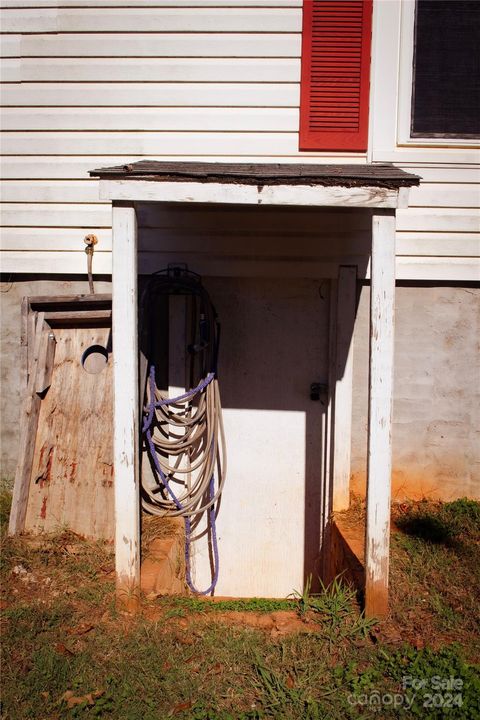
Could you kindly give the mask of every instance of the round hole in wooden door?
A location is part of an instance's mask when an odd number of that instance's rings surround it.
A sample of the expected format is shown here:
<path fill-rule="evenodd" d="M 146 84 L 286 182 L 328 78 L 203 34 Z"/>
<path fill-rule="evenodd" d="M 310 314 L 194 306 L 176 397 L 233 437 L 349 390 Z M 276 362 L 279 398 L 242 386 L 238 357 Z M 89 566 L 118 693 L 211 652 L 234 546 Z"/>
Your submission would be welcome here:
<path fill-rule="evenodd" d="M 81 362 L 83 369 L 90 374 L 98 374 L 104 370 L 108 362 L 108 352 L 105 347 L 95 344 L 86 349 L 82 355 Z"/>

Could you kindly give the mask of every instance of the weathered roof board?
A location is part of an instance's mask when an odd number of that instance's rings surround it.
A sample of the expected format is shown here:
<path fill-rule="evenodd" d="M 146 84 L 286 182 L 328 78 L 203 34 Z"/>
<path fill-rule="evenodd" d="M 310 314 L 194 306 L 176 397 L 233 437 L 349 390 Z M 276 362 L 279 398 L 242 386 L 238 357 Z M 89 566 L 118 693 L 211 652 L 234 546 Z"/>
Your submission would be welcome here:
<path fill-rule="evenodd" d="M 409 187 L 420 184 L 420 177 L 406 172 L 392 165 L 320 165 L 298 164 L 254 164 L 198 163 L 184 162 L 172 163 L 146 160 L 126 165 L 98 169 L 90 171 L 90 176 L 97 176 L 103 179 L 123 179 L 160 181 L 234 183 L 252 185 L 311 185 L 356 187 L 363 186 L 389 188 Z"/>

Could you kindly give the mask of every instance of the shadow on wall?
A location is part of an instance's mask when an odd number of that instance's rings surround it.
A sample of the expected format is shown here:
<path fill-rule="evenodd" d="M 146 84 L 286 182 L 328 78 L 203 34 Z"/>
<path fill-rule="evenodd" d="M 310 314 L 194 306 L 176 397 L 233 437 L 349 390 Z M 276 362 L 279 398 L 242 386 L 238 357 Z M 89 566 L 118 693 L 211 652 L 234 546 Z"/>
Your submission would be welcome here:
<path fill-rule="evenodd" d="M 219 377 L 227 434 L 229 470 L 219 518 L 219 531 L 225 556 L 238 558 L 229 587 L 254 586 L 250 574 L 283 576 L 286 564 L 302 569 L 293 573 L 296 585 L 285 585 L 286 594 L 299 587 L 311 573 L 314 579 L 321 573 L 320 551 L 322 517 L 329 517 L 326 466 L 326 414 L 328 397 L 310 400 L 311 383 L 328 383 L 330 304 L 332 288 L 336 301 L 336 283 L 321 278 L 337 276 L 339 263 L 357 266 L 360 277 L 365 275 L 371 246 L 371 213 L 363 211 L 294 208 L 204 207 L 192 204 L 159 206 L 146 203 L 139 205 L 139 272 L 150 272 L 164 268 L 170 263 L 187 263 L 190 270 L 199 272 L 217 310 L 222 324 Z M 168 370 L 164 339 L 156 339 L 158 378 L 164 386 L 185 386 L 183 366 Z M 339 376 L 343 375 L 346 357 L 337 359 Z M 168 337 L 168 312 L 159 323 Z M 268 587 L 260 584 L 262 594 L 269 593 Z"/>
<path fill-rule="evenodd" d="M 291 570 L 291 575 L 304 582 L 310 574 L 316 579 L 322 572 L 320 557 L 321 519 L 325 509 L 325 443 L 327 395 L 313 401 L 310 397 L 310 385 L 315 382 L 328 384 L 329 325 L 331 282 L 307 279 L 207 277 L 202 280 L 217 310 L 221 324 L 219 379 L 227 433 L 229 468 L 219 520 L 220 533 L 226 558 L 240 557 L 235 571 L 238 584 L 242 574 L 275 572 L 275 564 L 304 562 L 301 571 Z M 185 386 L 184 367 L 171 368 L 167 382 L 164 350 L 169 318 L 164 314 L 159 319 L 159 335 L 156 339 L 156 356 L 163 359 L 163 385 Z M 295 589 L 290 585 L 285 592 Z"/>

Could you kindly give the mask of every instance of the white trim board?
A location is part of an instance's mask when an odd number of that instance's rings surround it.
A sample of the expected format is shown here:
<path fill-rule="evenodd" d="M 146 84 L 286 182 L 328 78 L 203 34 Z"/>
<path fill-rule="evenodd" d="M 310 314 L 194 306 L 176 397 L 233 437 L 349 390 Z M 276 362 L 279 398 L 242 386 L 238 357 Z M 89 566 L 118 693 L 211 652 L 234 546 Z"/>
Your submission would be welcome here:
<path fill-rule="evenodd" d="M 450 140 L 446 142 L 441 139 L 409 139 L 408 143 L 400 144 L 400 138 L 403 138 L 405 123 L 409 124 L 411 100 L 411 81 L 413 50 L 413 26 L 414 0 L 381 0 L 374 3 L 372 60 L 371 73 L 369 148 L 367 160 L 375 162 L 414 163 L 420 165 L 427 163 L 475 164 L 480 158 L 478 147 L 472 146 L 469 141 Z M 402 130 L 398 130 L 401 116 Z M 411 37 L 405 37 L 405 33 Z"/>
<path fill-rule="evenodd" d="M 402 0 L 400 11 L 400 34 L 399 67 L 398 99 L 397 114 L 397 141 L 399 145 L 432 147 L 430 146 L 461 147 L 478 147 L 478 141 L 474 139 L 448 138 L 411 138 L 411 121 L 413 77 L 413 66 L 415 35 L 415 12 L 416 4 L 415 0 Z"/>
<path fill-rule="evenodd" d="M 407 207 L 409 187 L 396 190 L 366 186 L 350 188 L 335 186 L 252 185 L 213 183 L 181 182 L 161 182 L 137 180 L 100 180 L 100 196 L 102 200 L 120 200 L 152 202 L 175 202 L 218 203 L 258 205 L 329 206 L 360 208 L 386 208 Z"/>

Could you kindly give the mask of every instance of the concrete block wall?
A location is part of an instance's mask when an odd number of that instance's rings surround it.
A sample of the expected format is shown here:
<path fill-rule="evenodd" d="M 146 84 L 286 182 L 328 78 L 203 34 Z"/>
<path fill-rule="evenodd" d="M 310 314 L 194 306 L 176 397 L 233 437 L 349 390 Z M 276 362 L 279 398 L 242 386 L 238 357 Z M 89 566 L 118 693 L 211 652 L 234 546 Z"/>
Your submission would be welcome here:
<path fill-rule="evenodd" d="M 447 499 L 465 496 L 480 499 L 480 289 L 473 287 L 414 287 L 398 286 L 396 297 L 396 340 L 394 418 L 393 499 L 428 497 Z M 23 379 L 19 370 L 20 326 L 20 306 L 23 295 L 57 295 L 89 292 L 86 280 L 62 278 L 20 279 L 2 282 L 0 299 L 1 315 L 1 476 L 13 479 L 18 451 L 18 423 Z M 360 294 L 354 343 L 354 389 L 352 459 L 352 488 L 361 494 L 365 486 L 368 358 L 368 287 L 362 287 Z M 111 292 L 110 281 L 95 282 L 97 292 Z M 224 343 L 222 353 L 229 353 Z"/>
<path fill-rule="evenodd" d="M 412 287 L 398 286 L 396 293 L 395 364 L 392 497 L 396 499 L 429 497 L 447 500 L 464 496 L 480 499 L 480 289 L 472 287 Z M 362 495 L 365 490 L 367 423 L 368 336 L 369 287 L 362 287 L 360 294 L 354 342 L 354 397 L 352 439 L 352 488 Z"/>

